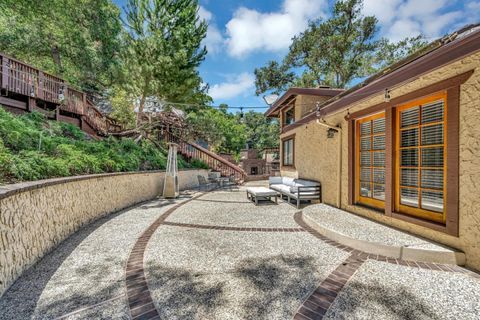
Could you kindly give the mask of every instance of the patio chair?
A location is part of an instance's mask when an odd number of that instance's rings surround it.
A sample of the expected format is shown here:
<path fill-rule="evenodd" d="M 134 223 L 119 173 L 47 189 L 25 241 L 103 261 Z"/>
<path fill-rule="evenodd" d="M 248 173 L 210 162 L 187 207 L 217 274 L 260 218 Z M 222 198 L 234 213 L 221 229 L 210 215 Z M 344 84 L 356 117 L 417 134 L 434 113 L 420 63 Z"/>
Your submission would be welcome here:
<path fill-rule="evenodd" d="M 235 176 L 233 175 L 231 175 L 228 180 L 223 182 L 223 187 L 227 189 L 228 188 L 231 192 L 237 185 L 237 184 L 235 180 Z"/>
<path fill-rule="evenodd" d="M 199 190 L 205 190 L 209 191 L 209 190 L 213 189 L 216 184 L 217 183 L 212 183 L 207 181 L 205 177 L 201 175 L 197 175 L 197 177 L 199 184 Z"/>

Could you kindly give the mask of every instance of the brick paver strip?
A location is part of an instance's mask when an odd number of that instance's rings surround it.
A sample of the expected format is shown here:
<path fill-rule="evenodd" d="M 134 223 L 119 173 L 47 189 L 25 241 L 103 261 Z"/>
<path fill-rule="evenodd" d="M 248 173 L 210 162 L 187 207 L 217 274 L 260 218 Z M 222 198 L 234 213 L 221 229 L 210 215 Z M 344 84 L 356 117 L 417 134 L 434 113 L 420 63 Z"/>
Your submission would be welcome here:
<path fill-rule="evenodd" d="M 167 221 L 162 224 L 165 225 L 190 228 L 205 229 L 218 230 L 229 231 L 233 231 L 256 232 L 305 232 L 304 228 L 277 228 L 243 227 L 220 226 L 212 225 L 207 225 L 193 224 L 185 223 L 169 222 Z"/>
<path fill-rule="evenodd" d="M 329 275 L 310 295 L 303 303 L 297 311 L 293 319 L 308 319 L 313 320 L 322 319 L 335 299 L 337 295 L 342 289 L 344 286 L 366 259 L 355 254 L 352 254 Z"/>
<path fill-rule="evenodd" d="M 170 208 L 149 226 L 137 240 L 130 253 L 126 266 L 125 284 L 126 283 L 128 303 L 131 317 L 136 320 L 145 319 L 160 319 L 159 313 L 156 309 L 149 290 L 143 266 L 143 258 L 146 247 L 151 237 L 158 227 L 166 222 L 165 221 L 175 210 L 189 202 L 203 195 L 205 193 L 201 193 L 193 197 Z"/>
<path fill-rule="evenodd" d="M 328 238 L 309 226 L 303 219 L 303 213 L 300 211 L 295 213 L 294 219 L 301 228 L 326 243 L 351 254 L 347 259 L 334 270 L 304 302 L 297 311 L 293 318 L 295 320 L 315 320 L 322 319 L 335 299 L 337 295 L 348 281 L 363 263 L 368 259 L 405 266 L 430 270 L 464 273 L 475 278 L 480 278 L 479 274 L 458 266 L 398 259 L 387 257 L 381 255 L 371 254 L 346 246 Z"/>

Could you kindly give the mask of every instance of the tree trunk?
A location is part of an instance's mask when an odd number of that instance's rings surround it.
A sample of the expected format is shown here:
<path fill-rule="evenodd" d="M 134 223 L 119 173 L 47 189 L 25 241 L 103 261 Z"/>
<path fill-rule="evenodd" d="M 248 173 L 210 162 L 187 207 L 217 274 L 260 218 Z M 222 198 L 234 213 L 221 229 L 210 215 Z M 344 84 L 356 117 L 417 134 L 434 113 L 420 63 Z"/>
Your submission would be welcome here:
<path fill-rule="evenodd" d="M 146 98 L 146 95 L 144 94 L 142 94 L 138 110 L 137 115 L 136 123 L 137 127 L 140 126 L 141 116 L 143 114 L 144 106 Z"/>
<path fill-rule="evenodd" d="M 137 122 L 136 120 L 137 128 L 140 124 L 141 120 L 142 113 L 143 115 L 144 107 L 145 103 L 148 92 L 147 91 L 149 90 L 147 90 L 149 83 L 149 78 L 146 78 L 145 81 L 141 98 L 138 111 L 137 114 Z"/>

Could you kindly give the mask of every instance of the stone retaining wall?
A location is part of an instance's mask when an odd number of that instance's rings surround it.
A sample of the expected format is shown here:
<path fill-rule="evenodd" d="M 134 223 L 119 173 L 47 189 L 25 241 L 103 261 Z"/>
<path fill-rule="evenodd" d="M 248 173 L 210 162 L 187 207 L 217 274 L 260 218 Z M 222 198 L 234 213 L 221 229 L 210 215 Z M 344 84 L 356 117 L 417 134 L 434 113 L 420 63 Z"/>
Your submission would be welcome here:
<path fill-rule="evenodd" d="M 0 297 L 24 270 L 32 265 L 62 241 L 85 225 L 99 218 L 137 203 L 155 198 L 162 193 L 164 171 L 121 173 L 93 175 L 54 179 L 16 184 L 0 187 Z M 190 189 L 198 186 L 197 175 L 208 176 L 208 170 L 181 170 L 179 174 L 180 190 Z"/>

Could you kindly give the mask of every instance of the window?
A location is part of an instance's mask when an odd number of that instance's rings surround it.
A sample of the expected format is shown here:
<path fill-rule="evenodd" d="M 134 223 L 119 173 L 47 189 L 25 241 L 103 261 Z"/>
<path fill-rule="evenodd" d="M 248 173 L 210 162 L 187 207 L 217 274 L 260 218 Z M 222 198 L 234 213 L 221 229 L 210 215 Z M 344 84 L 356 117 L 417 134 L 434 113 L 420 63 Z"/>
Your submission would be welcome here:
<path fill-rule="evenodd" d="M 356 170 L 357 174 L 356 197 L 356 202 L 379 208 L 383 208 L 385 199 L 385 114 L 382 113 L 364 118 L 356 121 L 357 143 Z"/>
<path fill-rule="evenodd" d="M 446 218 L 445 213 L 445 200 L 446 138 L 446 97 L 444 93 L 397 107 L 397 141 L 396 152 L 397 156 L 396 181 L 396 208 L 398 212 L 437 222 L 444 223 Z"/>
<path fill-rule="evenodd" d="M 293 166 L 294 164 L 294 138 L 287 138 L 282 141 L 282 161 L 283 166 Z"/>
<path fill-rule="evenodd" d="M 395 96 L 388 102 L 384 102 L 347 114 L 348 128 L 348 205 L 363 203 L 374 205 L 368 201 L 373 201 L 381 207 L 386 216 L 401 220 L 459 237 L 460 183 L 460 125 L 461 85 L 472 75 L 473 71 L 469 71 L 399 96 Z M 373 143 L 368 132 L 374 122 L 370 115 L 377 115 L 385 113 L 385 185 L 384 201 L 377 198 L 373 188 L 379 183 L 375 181 L 374 173 L 367 174 L 368 163 L 360 163 L 360 151 L 375 153 L 372 147 L 368 148 L 368 143 Z M 360 124 L 371 121 L 370 125 L 366 124 L 361 133 Z M 360 137 L 364 138 L 364 150 L 361 150 Z M 364 161 L 372 161 L 372 156 L 368 157 L 364 155 Z M 364 176 L 359 176 L 362 168 Z M 362 181 L 363 190 L 359 189 Z"/>
<path fill-rule="evenodd" d="M 289 109 L 284 111 L 283 116 L 283 124 L 284 126 L 292 124 L 295 122 L 295 109 L 294 107 L 290 107 Z"/>

